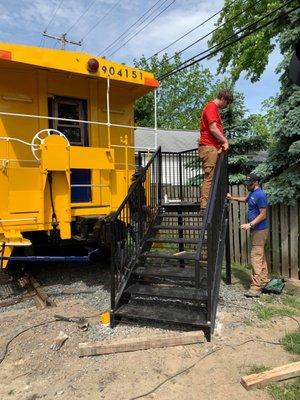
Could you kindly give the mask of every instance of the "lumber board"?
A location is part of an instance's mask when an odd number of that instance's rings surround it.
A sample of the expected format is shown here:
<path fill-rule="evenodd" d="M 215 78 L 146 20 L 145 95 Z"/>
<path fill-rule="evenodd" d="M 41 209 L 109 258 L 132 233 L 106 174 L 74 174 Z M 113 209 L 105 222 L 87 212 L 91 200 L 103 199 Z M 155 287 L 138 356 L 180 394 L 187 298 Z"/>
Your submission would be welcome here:
<path fill-rule="evenodd" d="M 260 373 L 248 375 L 241 378 L 241 383 L 247 391 L 253 389 L 258 386 L 265 386 L 271 382 L 280 381 L 300 376 L 300 361 L 288 364 L 278 367 L 274 368 L 271 370 Z"/>
<path fill-rule="evenodd" d="M 88 356 L 110 354 L 116 353 L 137 351 L 138 350 L 144 350 L 154 348 L 169 347 L 199 343 L 203 341 L 203 331 L 191 331 L 193 332 L 188 332 L 175 336 L 158 336 L 139 338 L 130 338 L 106 343 L 101 342 L 83 343 L 79 343 L 79 357 Z"/>

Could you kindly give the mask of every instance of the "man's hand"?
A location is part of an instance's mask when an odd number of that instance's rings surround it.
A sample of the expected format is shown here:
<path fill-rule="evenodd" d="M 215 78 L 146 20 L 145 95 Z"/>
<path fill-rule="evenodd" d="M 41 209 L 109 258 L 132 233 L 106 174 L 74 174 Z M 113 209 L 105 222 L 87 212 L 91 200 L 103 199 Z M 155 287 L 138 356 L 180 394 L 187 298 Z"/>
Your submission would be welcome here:
<path fill-rule="evenodd" d="M 241 229 L 248 231 L 247 230 L 251 229 L 251 227 L 250 223 L 245 223 L 247 224 L 243 224 L 239 227 L 241 227 Z"/>
<path fill-rule="evenodd" d="M 221 147 L 223 151 L 228 151 L 229 147 L 229 144 L 227 140 L 225 143 L 223 143 Z"/>
<path fill-rule="evenodd" d="M 232 200 L 232 195 L 229 193 L 228 192 L 226 197 L 228 200 Z"/>

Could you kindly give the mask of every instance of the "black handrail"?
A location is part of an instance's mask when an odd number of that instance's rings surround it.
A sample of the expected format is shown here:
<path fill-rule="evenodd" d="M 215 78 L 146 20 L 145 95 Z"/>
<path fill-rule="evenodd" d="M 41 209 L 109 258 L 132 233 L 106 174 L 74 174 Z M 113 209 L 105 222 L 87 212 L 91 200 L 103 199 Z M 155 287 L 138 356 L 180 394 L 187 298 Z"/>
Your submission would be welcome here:
<path fill-rule="evenodd" d="M 161 204 L 161 148 L 159 147 L 152 156 L 145 167 L 141 171 L 130 187 L 128 193 L 117 210 L 110 218 L 110 236 L 111 258 L 111 306 L 112 312 L 117 307 L 123 293 L 130 277 L 143 245 L 146 240 L 146 235 L 156 215 Z"/>

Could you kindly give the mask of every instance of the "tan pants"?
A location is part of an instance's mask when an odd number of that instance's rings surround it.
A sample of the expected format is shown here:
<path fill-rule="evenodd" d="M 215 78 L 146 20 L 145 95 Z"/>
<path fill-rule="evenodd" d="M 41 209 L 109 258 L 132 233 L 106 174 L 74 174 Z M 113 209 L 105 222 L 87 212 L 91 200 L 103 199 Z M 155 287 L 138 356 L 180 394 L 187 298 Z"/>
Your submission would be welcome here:
<path fill-rule="evenodd" d="M 268 229 L 261 230 L 255 230 L 251 231 L 251 242 L 252 246 L 251 251 L 252 276 L 252 280 L 250 289 L 254 291 L 260 290 L 263 285 L 268 282 L 268 269 L 266 260 L 265 249 L 265 244 L 267 239 L 268 233 Z"/>
<path fill-rule="evenodd" d="M 218 150 L 214 146 L 202 145 L 199 148 L 199 155 L 202 162 L 202 166 L 204 173 L 204 178 L 201 190 L 200 205 L 201 208 L 206 208 L 208 200 L 209 193 L 213 177 L 216 164 L 218 157 Z"/>

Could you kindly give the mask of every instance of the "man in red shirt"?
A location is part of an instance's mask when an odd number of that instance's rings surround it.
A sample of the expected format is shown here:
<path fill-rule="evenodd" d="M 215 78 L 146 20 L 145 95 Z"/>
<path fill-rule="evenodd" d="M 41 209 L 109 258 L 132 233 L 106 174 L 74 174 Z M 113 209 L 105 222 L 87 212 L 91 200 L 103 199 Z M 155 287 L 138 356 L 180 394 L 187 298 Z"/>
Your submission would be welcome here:
<path fill-rule="evenodd" d="M 209 194 L 210 187 L 212 182 L 214 171 L 218 156 L 223 151 L 227 151 L 229 147 L 228 141 L 224 134 L 223 125 L 219 110 L 228 107 L 233 101 L 233 94 L 228 90 L 220 90 L 216 98 L 213 100 L 207 103 L 202 113 L 200 125 L 199 151 L 199 155 L 202 162 L 202 167 L 204 171 L 204 179 L 201 192 L 200 205 L 201 208 L 206 208 Z"/>

